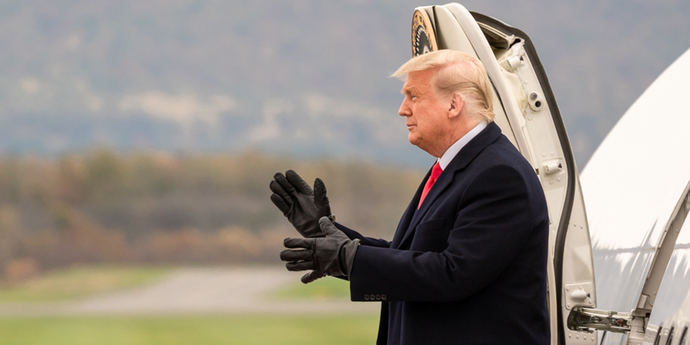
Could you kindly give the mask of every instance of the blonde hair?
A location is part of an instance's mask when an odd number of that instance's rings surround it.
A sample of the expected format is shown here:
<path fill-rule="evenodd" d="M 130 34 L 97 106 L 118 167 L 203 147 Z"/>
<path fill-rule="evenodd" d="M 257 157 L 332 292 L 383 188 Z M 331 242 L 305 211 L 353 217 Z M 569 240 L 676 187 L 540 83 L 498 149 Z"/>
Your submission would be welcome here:
<path fill-rule="evenodd" d="M 490 91 L 490 83 L 484 66 L 478 59 L 466 53 L 455 50 L 443 49 L 420 55 L 412 58 L 399 67 L 391 76 L 402 79 L 411 72 L 424 70 L 432 68 L 439 68 L 432 80 L 432 85 L 441 93 L 447 95 L 457 92 L 471 99 L 476 106 L 478 114 L 490 123 L 494 117 L 492 101 L 492 95 Z"/>

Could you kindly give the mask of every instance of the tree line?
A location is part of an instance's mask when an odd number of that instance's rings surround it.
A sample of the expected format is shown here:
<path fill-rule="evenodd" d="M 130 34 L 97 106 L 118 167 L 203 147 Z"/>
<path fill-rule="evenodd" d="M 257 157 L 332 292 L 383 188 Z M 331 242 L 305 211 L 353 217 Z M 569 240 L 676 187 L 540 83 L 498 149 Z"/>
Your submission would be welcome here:
<path fill-rule="evenodd" d="M 325 180 L 334 214 L 338 220 L 371 235 L 390 239 L 398 219 L 422 177 L 422 171 L 355 161 L 331 160 L 305 160 L 273 156 L 257 152 L 194 155 L 161 153 L 142 153 L 124 154 L 106 150 L 96 150 L 91 152 L 54 158 L 22 157 L 3 157 L 0 161 L 0 280 L 11 281 L 22 279 L 42 271 L 82 263 L 117 262 L 177 264 L 209 264 L 275 262 L 284 237 L 296 234 L 269 200 L 268 184 L 275 172 L 295 169 L 310 182 L 317 176 Z"/>

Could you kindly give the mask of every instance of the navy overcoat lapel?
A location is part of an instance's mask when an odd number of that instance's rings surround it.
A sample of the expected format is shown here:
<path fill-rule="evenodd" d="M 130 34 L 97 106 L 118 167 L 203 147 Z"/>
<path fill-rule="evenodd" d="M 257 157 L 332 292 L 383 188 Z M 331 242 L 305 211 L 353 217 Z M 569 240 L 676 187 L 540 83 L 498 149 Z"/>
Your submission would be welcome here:
<path fill-rule="evenodd" d="M 394 235 L 393 239 L 391 243 L 391 248 L 399 248 L 399 244 L 401 240 L 403 235 L 406 233 L 413 216 L 414 216 L 424 186 L 431 173 L 431 167 L 419 186 L 413 198 L 408 205 L 406 210 L 401 218 Z"/>
<path fill-rule="evenodd" d="M 416 205 L 415 200 L 419 200 L 419 194 L 431 172 L 428 173 L 411 204 L 409 205 L 405 215 L 408 216 L 411 207 L 414 214 L 411 220 L 406 228 L 401 240 L 397 243 L 394 238 L 393 248 L 400 248 L 412 237 L 415 228 L 434 203 L 453 182 L 457 173 L 461 171 L 485 148 L 496 140 L 501 134 L 501 130 L 495 123 L 491 122 L 487 127 L 468 143 L 461 150 L 446 168 L 440 176 L 426 197 L 420 209 L 415 211 Z"/>

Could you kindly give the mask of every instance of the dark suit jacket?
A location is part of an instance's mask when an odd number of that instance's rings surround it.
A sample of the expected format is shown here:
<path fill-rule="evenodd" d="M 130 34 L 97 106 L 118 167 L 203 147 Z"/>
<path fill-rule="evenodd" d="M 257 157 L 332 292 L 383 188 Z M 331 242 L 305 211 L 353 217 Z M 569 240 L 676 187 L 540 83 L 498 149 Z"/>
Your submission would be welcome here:
<path fill-rule="evenodd" d="M 360 238 L 361 244 L 356 253 L 350 278 L 351 297 L 353 301 L 382 301 L 381 317 L 377 344 L 422 345 L 461 344 L 500 344 L 549 344 L 549 325 L 546 301 L 546 277 L 548 218 L 544 194 L 537 177 L 529 164 L 494 123 L 490 124 L 467 144 L 445 169 L 429 193 L 420 209 L 416 210 L 422 189 L 428 176 L 424 179 L 400 221 L 392 242 L 366 237 L 339 224 L 340 228 L 351 238 Z"/>

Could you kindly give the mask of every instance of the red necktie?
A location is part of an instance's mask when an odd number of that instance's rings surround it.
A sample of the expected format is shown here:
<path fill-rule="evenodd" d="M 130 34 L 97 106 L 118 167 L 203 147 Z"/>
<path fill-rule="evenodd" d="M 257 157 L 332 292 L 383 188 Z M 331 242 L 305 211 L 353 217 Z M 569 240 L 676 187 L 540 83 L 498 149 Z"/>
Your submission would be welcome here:
<path fill-rule="evenodd" d="M 426 183 L 422 192 L 418 206 L 418 210 L 420 208 L 424 200 L 435 182 L 443 171 L 438 162 L 436 162 L 432 168 L 432 170 L 431 174 L 426 182 Z"/>

